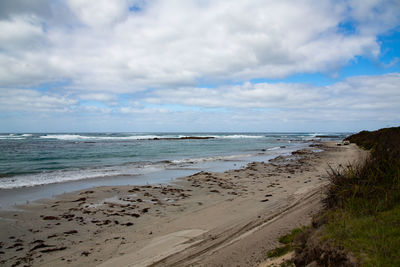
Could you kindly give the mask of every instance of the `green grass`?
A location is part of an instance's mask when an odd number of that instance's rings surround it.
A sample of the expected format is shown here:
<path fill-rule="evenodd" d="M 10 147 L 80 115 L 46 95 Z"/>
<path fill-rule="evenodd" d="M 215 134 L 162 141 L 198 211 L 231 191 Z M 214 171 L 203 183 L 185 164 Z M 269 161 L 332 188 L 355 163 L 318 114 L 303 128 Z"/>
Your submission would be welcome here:
<path fill-rule="evenodd" d="M 322 238 L 331 240 L 339 247 L 343 247 L 354 254 L 364 266 L 400 266 L 400 255 L 399 251 L 400 245 L 400 127 L 395 127 L 372 132 L 363 132 L 349 137 L 348 140 L 356 143 L 361 147 L 372 150 L 370 157 L 365 163 L 339 170 L 331 170 L 331 185 L 325 200 L 326 210 L 325 214 L 327 221 Z"/>
<path fill-rule="evenodd" d="M 292 247 L 289 245 L 283 245 L 285 246 L 280 246 L 274 249 L 267 252 L 267 257 L 269 258 L 278 257 L 282 256 L 286 254 L 292 250 Z"/>
<path fill-rule="evenodd" d="M 292 244 L 292 243 L 297 235 L 298 234 L 305 231 L 305 230 L 310 227 L 304 226 L 300 227 L 302 228 L 296 228 L 292 230 L 290 234 L 285 235 L 281 237 L 280 236 L 279 242 L 283 244 Z"/>
<path fill-rule="evenodd" d="M 374 215 L 362 216 L 356 216 L 342 209 L 335 211 L 330 214 L 329 223 L 326 225 L 324 239 L 334 240 L 334 243 L 339 246 L 343 246 L 346 250 L 350 251 L 362 262 L 364 266 L 400 266 L 399 247 L 400 249 L 400 204 L 391 209 Z"/>
<path fill-rule="evenodd" d="M 296 236 L 300 233 L 304 232 L 308 227 L 304 226 L 300 227 L 302 228 L 297 228 L 293 229 L 290 233 L 279 238 L 279 242 L 283 245 L 271 250 L 267 252 L 267 256 L 268 258 L 279 257 L 284 255 L 293 250 L 293 243 Z"/>

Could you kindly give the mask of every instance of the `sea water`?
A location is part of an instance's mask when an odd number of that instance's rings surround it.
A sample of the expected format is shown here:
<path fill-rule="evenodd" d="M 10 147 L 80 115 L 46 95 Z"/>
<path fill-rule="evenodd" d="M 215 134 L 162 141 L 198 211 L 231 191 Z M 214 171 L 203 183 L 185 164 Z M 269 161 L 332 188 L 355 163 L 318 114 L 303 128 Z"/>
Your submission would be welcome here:
<path fill-rule="evenodd" d="M 223 171 L 229 169 L 242 167 L 250 161 L 264 161 L 283 154 L 287 154 L 302 147 L 307 146 L 307 142 L 318 137 L 322 133 L 61 133 L 6 133 L 0 135 L 0 205 L 7 201 L 14 192 L 23 191 L 26 199 L 35 198 L 33 192 L 50 192 L 54 194 L 92 186 L 155 183 L 162 183 L 180 176 L 189 175 L 202 170 Z M 347 134 L 340 133 L 329 136 L 340 139 Z M 45 196 L 39 193 L 37 198 Z M 27 191 L 21 188 L 32 188 Z"/>

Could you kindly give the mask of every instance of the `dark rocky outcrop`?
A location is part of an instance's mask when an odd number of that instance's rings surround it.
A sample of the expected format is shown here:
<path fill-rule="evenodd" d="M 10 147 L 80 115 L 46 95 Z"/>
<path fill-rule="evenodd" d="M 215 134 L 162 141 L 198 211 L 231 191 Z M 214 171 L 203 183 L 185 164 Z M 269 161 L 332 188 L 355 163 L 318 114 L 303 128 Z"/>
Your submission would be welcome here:
<path fill-rule="evenodd" d="M 216 137 L 204 137 L 192 136 L 189 136 L 185 137 L 169 138 L 154 138 L 149 140 L 194 140 L 199 139 L 197 140 L 209 139 L 213 139 Z"/>

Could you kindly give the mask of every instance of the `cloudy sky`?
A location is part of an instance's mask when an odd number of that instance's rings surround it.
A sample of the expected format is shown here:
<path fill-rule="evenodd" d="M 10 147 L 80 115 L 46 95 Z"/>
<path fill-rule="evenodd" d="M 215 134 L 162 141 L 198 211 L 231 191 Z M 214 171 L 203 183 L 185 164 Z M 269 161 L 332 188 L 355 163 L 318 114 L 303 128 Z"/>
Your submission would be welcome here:
<path fill-rule="evenodd" d="M 156 131 L 354 131 L 400 125 L 400 0 L 230 0 L 35 0 L 0 0 L 0 132 L 55 132 L 124 131 L 133 132 Z"/>

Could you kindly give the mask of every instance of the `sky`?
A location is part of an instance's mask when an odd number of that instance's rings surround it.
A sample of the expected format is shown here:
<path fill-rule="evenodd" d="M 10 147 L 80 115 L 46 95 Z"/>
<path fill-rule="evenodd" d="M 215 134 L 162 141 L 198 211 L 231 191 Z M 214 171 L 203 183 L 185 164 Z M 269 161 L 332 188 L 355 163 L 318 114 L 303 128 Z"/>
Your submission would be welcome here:
<path fill-rule="evenodd" d="M 0 5 L 0 132 L 257 132 L 356 132 L 400 125 L 400 0 L 224 0 L 35 0 L 1 0 Z"/>

